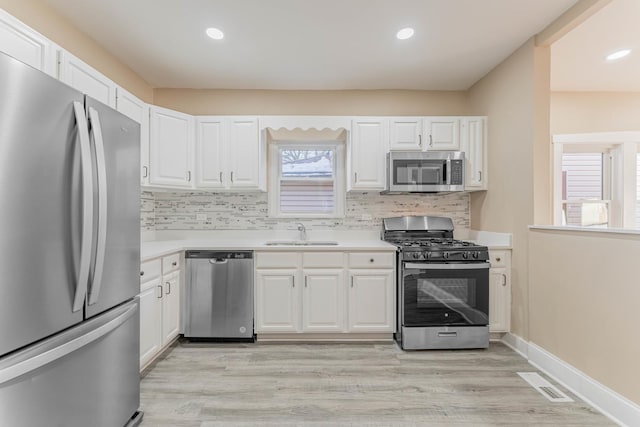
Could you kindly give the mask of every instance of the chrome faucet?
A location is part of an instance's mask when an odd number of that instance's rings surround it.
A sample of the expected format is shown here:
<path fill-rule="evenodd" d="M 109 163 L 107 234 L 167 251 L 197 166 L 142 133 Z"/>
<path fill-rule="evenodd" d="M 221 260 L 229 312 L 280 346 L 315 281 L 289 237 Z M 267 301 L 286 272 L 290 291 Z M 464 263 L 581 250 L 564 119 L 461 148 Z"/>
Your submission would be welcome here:
<path fill-rule="evenodd" d="M 306 228 L 305 228 L 304 224 L 300 223 L 297 223 L 297 229 L 300 233 L 300 240 L 305 241 L 307 240 Z"/>

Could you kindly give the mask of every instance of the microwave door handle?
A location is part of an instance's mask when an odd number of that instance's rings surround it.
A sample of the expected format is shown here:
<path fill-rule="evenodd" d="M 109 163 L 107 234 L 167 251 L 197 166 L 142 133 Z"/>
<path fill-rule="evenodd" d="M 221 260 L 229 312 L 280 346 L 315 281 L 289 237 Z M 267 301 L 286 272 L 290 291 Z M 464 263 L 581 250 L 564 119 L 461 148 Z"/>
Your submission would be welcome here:
<path fill-rule="evenodd" d="M 446 177 L 445 184 L 450 184 L 451 182 L 451 159 L 447 159 L 445 164 L 446 170 Z"/>

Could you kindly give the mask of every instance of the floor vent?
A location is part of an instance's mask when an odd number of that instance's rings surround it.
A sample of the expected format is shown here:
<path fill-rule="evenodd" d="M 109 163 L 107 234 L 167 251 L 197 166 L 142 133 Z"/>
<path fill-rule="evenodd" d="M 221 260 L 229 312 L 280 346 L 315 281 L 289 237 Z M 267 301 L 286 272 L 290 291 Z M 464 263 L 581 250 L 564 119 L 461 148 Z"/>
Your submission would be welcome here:
<path fill-rule="evenodd" d="M 536 372 L 518 372 L 518 375 L 526 381 L 548 399 L 552 402 L 573 402 L 573 400 L 557 388 L 550 383 Z"/>

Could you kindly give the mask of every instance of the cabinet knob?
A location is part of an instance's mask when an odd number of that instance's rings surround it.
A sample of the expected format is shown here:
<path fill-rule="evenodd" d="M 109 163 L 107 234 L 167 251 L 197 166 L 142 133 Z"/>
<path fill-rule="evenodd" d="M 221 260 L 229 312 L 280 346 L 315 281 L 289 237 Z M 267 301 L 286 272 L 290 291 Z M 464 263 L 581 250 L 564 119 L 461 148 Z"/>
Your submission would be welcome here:
<path fill-rule="evenodd" d="M 501 260 L 500 256 L 499 258 L 498 256 L 496 259 L 497 262 L 500 262 Z"/>
<path fill-rule="evenodd" d="M 374 258 L 372 258 L 369 260 L 371 264 L 372 263 L 374 262 Z"/>
<path fill-rule="evenodd" d="M 177 262 L 172 262 L 172 266 L 175 266 L 173 267 L 177 266 Z"/>
<path fill-rule="evenodd" d="M 145 272 L 144 271 L 140 271 L 140 276 L 144 276 Z"/>

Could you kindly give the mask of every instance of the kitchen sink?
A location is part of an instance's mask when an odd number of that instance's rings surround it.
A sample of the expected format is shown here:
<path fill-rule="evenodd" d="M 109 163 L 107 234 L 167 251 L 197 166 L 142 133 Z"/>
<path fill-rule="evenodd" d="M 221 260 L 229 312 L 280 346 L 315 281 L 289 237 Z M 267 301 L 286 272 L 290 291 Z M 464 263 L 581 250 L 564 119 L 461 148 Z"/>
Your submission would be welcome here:
<path fill-rule="evenodd" d="M 338 241 L 324 241 L 293 240 L 289 241 L 269 241 L 264 244 L 270 246 L 334 246 L 338 245 Z"/>

